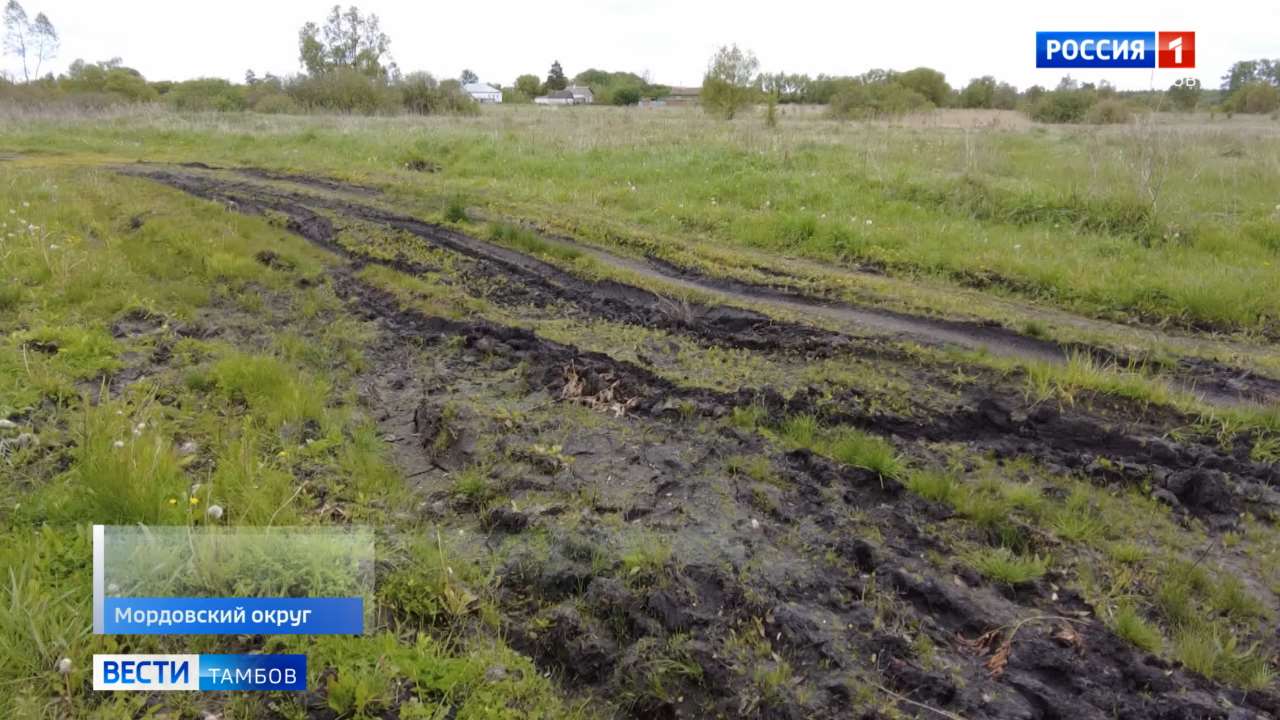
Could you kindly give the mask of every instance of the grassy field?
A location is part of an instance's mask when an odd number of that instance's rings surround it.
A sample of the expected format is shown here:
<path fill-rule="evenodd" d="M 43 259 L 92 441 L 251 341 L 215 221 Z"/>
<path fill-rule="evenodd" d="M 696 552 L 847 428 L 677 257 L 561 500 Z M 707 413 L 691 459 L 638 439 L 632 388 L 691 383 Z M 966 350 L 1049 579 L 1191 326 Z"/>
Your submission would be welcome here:
<path fill-rule="evenodd" d="M 1001 114 L 944 113 L 887 124 L 837 122 L 789 108 L 774 131 L 754 116 L 723 124 L 691 110 L 501 107 L 472 118 L 275 117 L 135 111 L 92 117 L 6 116 L 0 123 L 0 717 L 138 718 L 848 717 L 1025 716 L 1045 707 L 1137 716 L 1234 710 L 1259 718 L 1279 706 L 1274 621 L 1280 609 L 1280 467 L 1279 356 L 1280 124 L 1185 117 L 1120 128 L 1041 128 Z M 103 637 L 90 634 L 90 523 L 191 526 L 371 526 L 377 541 L 376 615 L 365 637 Z M 310 692 L 301 695 L 153 696 L 90 691 L 93 652 L 307 652 Z M 953 334 L 995 332 L 1012 356 L 874 331 L 788 303 L 801 294 L 897 313 L 894 320 Z M 1213 376 L 1225 390 L 1199 397 L 1187 389 Z M 1125 352 L 1162 361 L 1129 364 Z"/>
<path fill-rule="evenodd" d="M 636 110 L 491 107 L 479 118 L 272 118 L 250 115 L 179 116 L 161 112 L 108 119 L 11 121 L 8 149 L 86 153 L 114 159 L 175 159 L 305 168 L 348 177 L 397 178 L 405 194 L 437 202 L 442 194 L 463 194 L 467 201 L 607 242 L 654 243 L 675 253 L 687 245 L 715 249 L 742 247 L 909 274 L 917 273 L 1031 298 L 1091 315 L 1275 335 L 1280 302 L 1273 279 L 1280 246 L 1280 220 L 1275 179 L 1280 169 L 1280 126 L 1265 119 L 1158 118 L 1154 122 L 1110 128 L 1001 127 L 999 113 L 992 114 L 993 130 L 970 114 L 959 123 L 907 121 L 895 126 L 841 123 L 804 111 L 785 112 L 775 132 L 753 117 L 725 124 L 690 109 Z M 439 173 L 411 173 L 404 165 L 422 160 Z"/>

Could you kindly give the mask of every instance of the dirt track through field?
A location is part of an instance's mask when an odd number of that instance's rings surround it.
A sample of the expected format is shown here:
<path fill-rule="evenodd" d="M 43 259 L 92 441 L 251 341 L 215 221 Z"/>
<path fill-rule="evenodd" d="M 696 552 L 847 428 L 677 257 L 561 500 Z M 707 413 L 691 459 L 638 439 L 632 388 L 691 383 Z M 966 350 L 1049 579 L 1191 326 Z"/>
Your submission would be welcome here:
<path fill-rule="evenodd" d="M 1262 718 L 1280 711 L 1275 693 L 1235 691 L 1135 649 L 1109 630 L 1093 607 L 1057 573 L 1016 588 L 991 583 L 953 557 L 942 571 L 929 558 L 954 556 L 950 540 L 934 531 L 954 517 L 952 509 L 911 495 L 896 481 L 800 449 L 782 453 L 758 435 L 714 423 L 736 409 L 759 406 L 771 425 L 802 413 L 895 439 L 905 453 L 925 463 L 932 442 L 962 446 L 1000 458 L 1032 457 L 1063 476 L 1078 473 L 1107 485 L 1158 484 L 1179 513 L 1200 518 L 1217 531 L 1234 528 L 1245 508 L 1266 518 L 1277 506 L 1273 469 L 1250 461 L 1243 446 L 1230 453 L 1195 439 L 1165 441 L 1168 418 L 1085 408 L 1028 407 L 1016 387 L 970 387 L 960 408 L 931 403 L 930 386 L 945 383 L 944 369 L 920 368 L 921 413 L 906 419 L 867 408 L 855 392 L 834 397 L 817 390 L 786 398 L 762 386 L 729 393 L 679 385 L 646 367 L 483 319 L 447 319 L 408 308 L 391 292 L 360 279 L 354 270 L 372 261 L 411 275 L 427 270 L 405 259 L 375 259 L 342 242 L 338 218 L 396 228 L 475 263 L 472 273 L 502 281 L 496 301 L 515 311 L 562 302 L 611 322 L 661 327 L 708 344 L 804 358 L 882 348 L 879 343 L 768 317 L 740 308 L 700 303 L 676 304 L 641 287 L 585 280 L 514 250 L 363 203 L 256 183 L 287 178 L 146 167 L 129 171 L 242 212 L 282 214 L 288 229 L 348 260 L 327 278 L 354 315 L 377 323 L 365 395 L 384 432 L 410 441 L 396 443 L 397 459 L 444 522 L 463 523 L 495 545 L 515 546 L 497 570 L 503 632 L 512 644 L 573 686 L 613 699 L 635 717 L 845 718 L 861 703 L 854 691 L 871 680 L 917 703 L 973 718 L 1229 717 Z M 501 457 L 518 459 L 506 472 L 509 501 L 484 510 L 459 503 L 448 489 L 452 472 L 475 462 L 468 440 L 496 438 Z M 631 570 L 604 551 L 620 535 L 663 538 L 673 558 Z M 764 454 L 779 477 L 771 485 L 724 470 L 727 457 Z M 438 432 L 448 407 L 459 407 L 444 449 Z M 522 409 L 497 425 L 491 411 L 514 402 Z M 544 449 L 565 427 L 570 441 L 549 457 Z M 986 650 L 970 641 L 992 630 L 1003 633 Z M 772 691 L 762 690 L 762 669 L 784 678 Z M 990 671 L 992 652 L 1005 652 L 1000 673 Z M 593 419 L 577 420 L 568 405 L 587 407 Z M 600 261 L 635 270 L 638 260 Z M 1012 625 L 1032 618 L 1013 643 Z M 329 180 L 305 184 L 328 193 Z M 766 295 L 741 289 L 752 303 Z"/>
<path fill-rule="evenodd" d="M 1236 443 L 1230 453 L 1203 439 L 1171 444 L 1163 437 L 1188 421 L 1163 408 L 1149 414 L 1133 404 L 1111 412 L 1081 408 L 1027 407 L 1021 390 L 1001 383 L 965 391 L 965 407 L 954 408 L 928 400 L 928 392 L 915 402 L 918 410 L 912 418 L 866 412 L 856 397 L 821 400 L 796 396 L 785 407 L 773 400 L 773 410 L 790 414 L 807 413 L 901 439 L 935 442 L 965 442 L 1001 456 L 1031 455 L 1065 472 L 1082 471 L 1100 481 L 1142 485 L 1151 479 L 1171 489 L 1170 500 L 1223 531 L 1234 527 L 1234 518 L 1245 509 L 1269 517 L 1280 509 L 1280 496 L 1270 488 L 1276 478 L 1274 468 L 1249 460 L 1247 443 Z M 239 181 L 222 174 L 195 174 L 154 167 L 129 170 L 198 196 L 223 202 L 241 212 L 271 211 L 287 215 L 289 228 L 327 249 L 363 262 L 374 262 L 414 275 L 426 270 L 402 258 L 379 260 L 338 244 L 339 229 L 317 209 L 402 230 L 429 243 L 483 263 L 476 270 L 477 275 L 502 278 L 503 291 L 515 307 L 568 301 L 590 314 L 616 322 L 663 328 L 709 344 L 773 353 L 797 353 L 809 358 L 868 351 L 865 340 L 805 325 L 775 320 L 742 308 L 697 303 L 675 304 L 650 291 L 613 281 L 587 281 L 529 255 L 449 229 L 368 205 Z M 752 403 L 762 388 L 740 391 L 737 396 L 679 389 L 644 368 L 623 364 L 604 374 L 623 379 L 644 407 L 677 397 L 719 415 L 734 407 Z M 944 368 L 917 367 L 912 382 L 921 389 L 948 384 Z M 905 363 L 909 360 L 876 343 L 870 350 L 886 362 Z M 309 184 L 329 185 L 332 181 L 320 179 Z"/>
<path fill-rule="evenodd" d="M 1101 362 L 1127 366 L 1127 359 L 1105 349 L 1080 345 L 1067 346 L 1022 334 L 997 325 L 922 316 L 813 298 L 781 289 L 703 275 L 653 259 L 640 260 L 565 238 L 543 235 L 541 241 L 583 253 L 598 262 L 672 287 L 697 292 L 732 304 L 711 306 L 670 302 L 652 291 L 615 282 L 596 282 L 588 294 L 611 303 L 613 315 L 633 314 L 630 320 L 659 326 L 690 325 L 689 313 L 714 315 L 722 341 L 732 334 L 731 344 L 741 347 L 771 347 L 784 337 L 788 345 L 818 356 L 848 343 L 844 335 L 805 325 L 775 321 L 731 303 L 775 308 L 800 317 L 817 315 L 842 324 L 852 333 L 872 332 L 933 345 L 974 349 L 1031 362 L 1064 364 L 1075 351 Z M 200 194 L 217 194 L 216 186 L 202 190 L 196 186 L 208 183 L 225 188 L 251 204 L 255 196 L 302 204 L 385 224 L 428 238 L 432 243 L 467 256 L 494 262 L 510 271 L 551 281 L 560 290 L 583 287 L 583 282 L 554 265 L 509 248 L 367 204 L 327 195 L 302 196 L 265 185 L 238 183 L 216 168 L 193 162 L 183 167 L 202 176 L 145 166 L 125 169 Z M 1159 368 L 1158 375 L 1175 387 L 1216 406 L 1280 402 L 1280 381 L 1241 369 L 1198 358 L 1182 358 L 1175 366 Z M 326 192 L 353 194 L 367 199 L 378 194 L 374 188 L 324 178 L 238 167 L 231 172 L 247 178 L 287 183 Z"/>

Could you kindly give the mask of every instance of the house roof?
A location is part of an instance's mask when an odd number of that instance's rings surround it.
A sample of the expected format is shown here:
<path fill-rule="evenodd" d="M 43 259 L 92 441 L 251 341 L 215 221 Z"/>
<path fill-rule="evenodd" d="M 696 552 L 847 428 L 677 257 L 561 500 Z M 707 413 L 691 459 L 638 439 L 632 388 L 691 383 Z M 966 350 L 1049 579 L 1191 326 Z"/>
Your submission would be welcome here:
<path fill-rule="evenodd" d="M 493 87 L 485 83 L 468 83 L 463 85 L 464 90 L 470 94 L 483 93 L 497 93 L 502 92 L 497 88 Z"/>
<path fill-rule="evenodd" d="M 589 86 L 583 86 L 571 85 L 566 88 L 567 91 L 579 93 L 585 92 L 586 93 L 591 93 L 591 90 Z"/>
<path fill-rule="evenodd" d="M 556 99 L 570 99 L 574 97 L 574 95 L 569 89 L 549 93 L 544 97 Z"/>

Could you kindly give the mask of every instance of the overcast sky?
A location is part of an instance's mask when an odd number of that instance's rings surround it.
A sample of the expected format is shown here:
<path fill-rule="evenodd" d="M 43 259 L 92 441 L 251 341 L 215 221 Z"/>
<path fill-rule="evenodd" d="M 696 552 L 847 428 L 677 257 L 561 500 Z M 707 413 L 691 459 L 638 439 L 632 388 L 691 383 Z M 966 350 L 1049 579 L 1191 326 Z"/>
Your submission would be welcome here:
<path fill-rule="evenodd" d="M 757 53 L 762 70 L 855 75 L 873 67 L 904 70 L 923 64 L 943 71 L 953 86 L 974 77 L 989 73 L 1020 87 L 1055 84 L 1064 71 L 1034 69 L 1035 30 L 1196 30 L 1197 69 L 1193 72 L 1136 70 L 1078 71 L 1072 75 L 1085 81 L 1106 78 L 1124 90 L 1167 86 L 1174 78 L 1191 74 L 1212 88 L 1234 60 L 1280 56 L 1280 0 L 1153 1 L 1149 0 L 1079 0 L 1004 2 L 889 0 L 772 0 L 551 0 L 537 1 L 455 0 L 425 1 L 362 0 L 360 10 L 376 13 L 392 41 L 391 52 L 403 71 L 426 70 L 440 77 L 456 77 L 464 67 L 472 69 L 485 81 L 509 85 L 517 75 L 528 72 L 544 77 L 552 61 L 559 59 L 569 77 L 589 67 L 649 73 L 654 83 L 697 85 L 715 48 L 732 42 Z M 331 5 L 323 0 L 20 0 L 31 17 L 45 11 L 61 34 L 62 47 L 53 69 L 60 73 L 76 57 L 94 61 L 119 56 L 150 79 L 184 79 L 211 75 L 241 81 L 246 69 L 281 74 L 298 72 L 297 31 L 306 20 L 321 21 Z"/>

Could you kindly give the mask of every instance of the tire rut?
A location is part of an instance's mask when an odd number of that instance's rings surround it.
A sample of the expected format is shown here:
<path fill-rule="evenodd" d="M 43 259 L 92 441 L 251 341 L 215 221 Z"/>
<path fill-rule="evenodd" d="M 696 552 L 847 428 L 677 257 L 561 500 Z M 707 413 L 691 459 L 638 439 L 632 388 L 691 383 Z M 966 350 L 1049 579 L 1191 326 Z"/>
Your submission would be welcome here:
<path fill-rule="evenodd" d="M 611 386 L 641 414 L 677 414 L 681 405 L 695 408 L 698 414 L 719 418 L 734 408 L 762 403 L 778 423 L 788 414 L 813 413 L 832 423 L 852 425 L 903 442 L 962 443 L 1002 457 L 1033 456 L 1043 465 L 1066 474 L 1081 472 L 1101 482 L 1154 485 L 1163 501 L 1204 520 L 1217 531 L 1235 528 L 1245 509 L 1272 518 L 1280 507 L 1280 496 L 1272 488 L 1280 477 L 1275 467 L 1249 461 L 1247 443 L 1237 443 L 1232 453 L 1193 439 L 1174 444 L 1163 437 L 1172 426 L 1168 416 L 1158 425 L 1071 408 L 1059 410 L 1045 405 L 1029 407 L 1016 391 L 991 386 L 968 392 L 964 405 L 956 408 L 923 407 L 922 419 L 866 412 L 857 394 L 826 401 L 805 392 L 786 400 L 766 388 L 744 388 L 733 394 L 680 387 L 643 367 L 547 341 L 526 330 L 486 324 L 484 334 L 493 341 L 540 347 L 560 360 L 538 380 L 544 388 L 562 385 L 565 368 L 581 365 L 591 398 Z M 856 348 L 856 340 L 830 331 L 774 321 L 746 310 L 697 304 L 673 310 L 657 294 L 615 282 L 590 283 L 535 258 L 409 217 L 350 202 L 282 192 L 218 178 L 149 167 L 127 171 L 251 214 L 271 210 L 288 216 L 287 228 L 322 247 L 359 263 L 375 262 L 412 274 L 422 270 L 409 261 L 369 259 L 340 245 L 332 222 L 309 205 L 403 230 L 441 247 L 488 264 L 486 272 L 514 278 L 547 298 L 561 298 L 614 321 L 673 329 L 711 343 L 762 351 L 794 351 L 817 357 Z M 370 299 L 388 311 L 396 305 L 390 297 Z M 432 319 L 437 333 L 450 321 Z M 926 384 L 938 380 L 925 375 Z"/>

